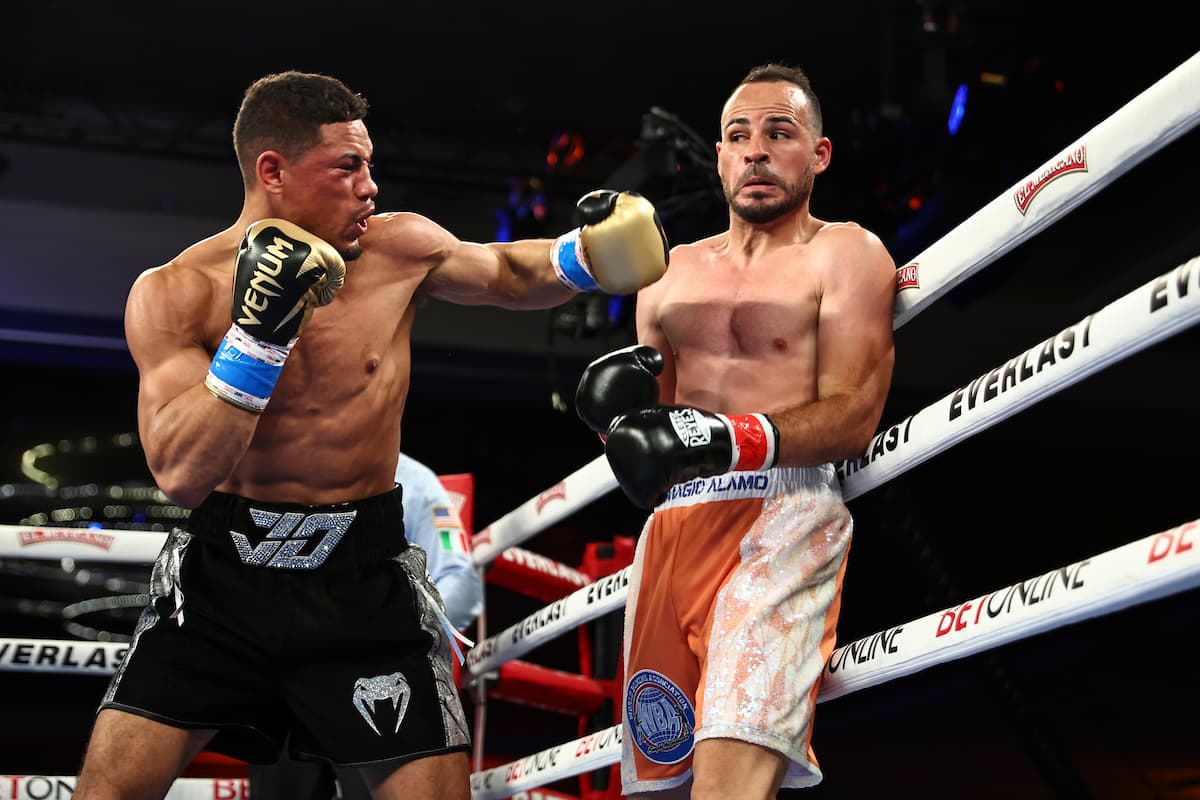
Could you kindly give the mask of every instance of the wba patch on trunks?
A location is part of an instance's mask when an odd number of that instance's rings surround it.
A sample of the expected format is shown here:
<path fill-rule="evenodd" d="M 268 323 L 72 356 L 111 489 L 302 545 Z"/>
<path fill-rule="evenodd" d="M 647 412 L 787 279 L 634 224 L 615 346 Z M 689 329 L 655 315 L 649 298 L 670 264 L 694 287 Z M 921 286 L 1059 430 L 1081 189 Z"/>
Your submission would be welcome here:
<path fill-rule="evenodd" d="M 675 683 L 659 672 L 647 669 L 635 673 L 626 684 L 625 717 L 629 724 L 633 743 L 646 758 L 657 764 L 674 764 L 686 758 L 694 749 L 695 712 L 691 701 Z"/>

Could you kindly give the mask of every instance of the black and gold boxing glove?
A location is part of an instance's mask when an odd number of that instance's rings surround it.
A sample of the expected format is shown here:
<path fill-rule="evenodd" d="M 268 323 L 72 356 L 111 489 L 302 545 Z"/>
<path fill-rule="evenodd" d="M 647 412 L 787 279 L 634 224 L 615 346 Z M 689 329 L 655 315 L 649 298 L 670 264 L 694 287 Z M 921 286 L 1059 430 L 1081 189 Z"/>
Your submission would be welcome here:
<path fill-rule="evenodd" d="M 205 380 L 206 387 L 216 396 L 246 410 L 261 413 L 265 408 L 285 362 L 313 308 L 330 303 L 340 290 L 345 280 L 345 264 L 339 253 L 328 243 L 286 220 L 265 218 L 250 225 L 241 243 L 236 261 L 232 310 L 232 325 L 217 350 Z"/>

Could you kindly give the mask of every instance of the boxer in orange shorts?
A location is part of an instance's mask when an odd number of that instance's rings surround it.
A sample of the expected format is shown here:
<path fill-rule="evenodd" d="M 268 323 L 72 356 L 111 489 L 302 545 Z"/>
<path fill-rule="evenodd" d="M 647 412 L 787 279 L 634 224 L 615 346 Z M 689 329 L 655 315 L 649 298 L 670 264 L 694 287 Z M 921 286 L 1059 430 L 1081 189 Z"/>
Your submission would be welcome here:
<path fill-rule="evenodd" d="M 627 604 L 627 628 L 649 634 L 628 642 L 625 658 L 628 680 L 624 711 L 632 746 L 626 748 L 623 769 L 636 791 L 681 783 L 690 767 L 691 740 L 725 737 L 745 740 L 781 752 L 792 762 L 786 781 L 791 786 L 813 785 L 822 777 L 810 745 L 812 710 L 816 700 L 816 681 L 834 646 L 834 630 L 852 525 L 831 465 L 739 473 L 677 484 L 649 520 L 638 544 L 631 579 L 641 590 Z"/>
<path fill-rule="evenodd" d="M 729 97 L 722 112 L 717 166 L 731 214 L 728 231 L 671 250 L 671 267 L 660 281 L 637 292 L 638 344 L 603 356 L 586 368 L 575 397 L 580 417 L 604 437 L 607 460 L 629 500 L 652 512 L 638 543 L 626 612 L 623 792 L 633 797 L 773 798 L 781 787 L 812 786 L 823 778 L 811 746 L 813 711 L 822 667 L 833 649 L 841 584 L 852 527 L 831 462 L 861 455 L 871 441 L 886 402 L 894 359 L 892 328 L 896 266 L 879 239 L 856 223 L 819 221 L 808 210 L 814 177 L 828 168 L 832 143 L 823 136 L 819 103 L 803 71 L 771 63 L 751 70 Z"/>

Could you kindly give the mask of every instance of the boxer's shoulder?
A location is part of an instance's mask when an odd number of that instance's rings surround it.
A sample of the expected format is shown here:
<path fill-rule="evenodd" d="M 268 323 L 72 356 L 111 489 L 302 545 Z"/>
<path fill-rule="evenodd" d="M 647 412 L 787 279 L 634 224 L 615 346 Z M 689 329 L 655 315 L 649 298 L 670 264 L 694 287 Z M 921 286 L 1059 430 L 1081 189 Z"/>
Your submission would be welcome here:
<path fill-rule="evenodd" d="M 414 212 L 381 212 L 369 218 L 367 231 L 361 239 L 364 253 L 404 260 L 428 260 L 448 251 L 456 241 L 455 237 L 440 225 L 427 217 Z"/>
<path fill-rule="evenodd" d="M 186 313 L 204 317 L 214 308 L 228 308 L 232 288 L 233 262 L 237 250 L 236 243 L 227 246 L 218 243 L 215 237 L 193 245 L 166 263 L 146 269 L 135 278 L 128 295 L 127 308 L 135 313 L 138 308 L 153 309 L 172 314 Z"/>

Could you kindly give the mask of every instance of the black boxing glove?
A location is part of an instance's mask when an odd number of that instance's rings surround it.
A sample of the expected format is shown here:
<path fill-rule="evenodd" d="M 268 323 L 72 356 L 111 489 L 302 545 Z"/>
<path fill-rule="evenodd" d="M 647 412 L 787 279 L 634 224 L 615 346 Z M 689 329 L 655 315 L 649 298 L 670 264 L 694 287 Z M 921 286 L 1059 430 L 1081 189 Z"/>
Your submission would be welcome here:
<path fill-rule="evenodd" d="M 656 406 L 623 415 L 614 420 L 606 438 L 605 453 L 617 481 L 628 498 L 642 509 L 651 510 L 664 500 L 670 487 L 683 481 L 737 471 L 770 469 L 777 460 L 779 433 L 773 422 L 764 413 L 732 416 L 679 406 Z"/>
<path fill-rule="evenodd" d="M 654 206 L 639 193 L 596 190 L 583 196 L 576 205 L 584 225 L 557 238 L 551 250 L 551 260 L 560 282 L 577 292 L 602 291 L 611 295 L 628 295 L 658 280 L 666 272 L 669 256 L 667 238 Z"/>
<path fill-rule="evenodd" d="M 250 224 L 240 245 L 235 268 L 232 325 L 217 350 L 205 380 L 206 386 L 216 397 L 258 414 L 264 410 L 286 359 L 297 341 L 301 328 L 315 307 L 330 303 L 344 284 L 346 266 L 340 254 L 325 241 L 282 219 L 264 219 Z"/>
<path fill-rule="evenodd" d="M 605 354 L 592 362 L 584 370 L 578 384 L 575 400 L 578 415 L 592 430 L 604 437 L 616 416 L 655 405 L 659 399 L 660 390 L 657 378 L 663 371 L 664 362 L 661 353 L 649 345 L 634 345 Z"/>

